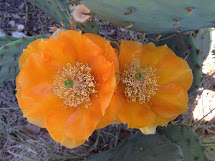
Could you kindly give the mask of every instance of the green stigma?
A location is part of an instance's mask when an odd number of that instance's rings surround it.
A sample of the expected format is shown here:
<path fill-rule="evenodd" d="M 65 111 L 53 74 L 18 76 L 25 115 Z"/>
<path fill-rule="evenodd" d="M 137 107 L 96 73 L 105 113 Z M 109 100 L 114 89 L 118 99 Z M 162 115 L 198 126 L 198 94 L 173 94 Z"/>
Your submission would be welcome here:
<path fill-rule="evenodd" d="M 136 74 L 136 78 L 138 81 L 142 81 L 143 80 L 143 76 L 141 72 L 140 72 Z"/>
<path fill-rule="evenodd" d="M 73 80 L 69 79 L 68 79 L 64 81 L 64 86 L 68 88 L 74 87 L 73 86 Z"/>

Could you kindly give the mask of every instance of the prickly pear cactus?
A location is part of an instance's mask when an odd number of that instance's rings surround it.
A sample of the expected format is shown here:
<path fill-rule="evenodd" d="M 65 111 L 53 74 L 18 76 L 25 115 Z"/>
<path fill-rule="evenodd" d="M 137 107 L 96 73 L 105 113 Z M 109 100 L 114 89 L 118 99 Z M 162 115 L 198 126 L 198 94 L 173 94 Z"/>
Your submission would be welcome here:
<path fill-rule="evenodd" d="M 167 126 L 167 127 L 162 129 L 160 132 L 162 134 L 166 136 L 170 141 L 179 145 L 183 148 L 182 149 L 184 157 L 184 161 L 209 161 L 208 155 L 207 154 L 205 150 L 196 133 L 190 129 L 186 126 Z"/>
<path fill-rule="evenodd" d="M 46 36 L 44 35 L 40 35 L 36 36 L 28 37 L 14 41 L 11 42 L 5 45 L 0 48 L 0 85 L 2 85 L 7 81 L 11 79 L 15 78 L 19 71 L 18 64 L 18 60 L 24 48 L 31 42 L 39 38 L 46 38 Z"/>
<path fill-rule="evenodd" d="M 47 15 L 53 18 L 54 21 L 59 24 L 62 22 L 65 26 L 66 29 L 70 29 L 70 15 L 68 5 L 65 4 L 66 1 L 64 0 L 28 0 L 32 5 L 36 5 L 38 7 Z"/>
<path fill-rule="evenodd" d="M 95 15 L 92 15 L 90 20 L 86 20 L 85 22 L 76 22 L 73 18 L 71 14 L 71 10 L 69 8 L 69 4 L 73 4 L 73 2 L 75 3 L 78 1 L 56 0 L 28 0 L 32 5 L 36 5 L 39 8 L 50 17 L 57 23 L 64 27 L 66 29 L 73 29 L 76 27 L 80 29 L 85 33 L 91 33 L 98 34 L 99 30 L 99 24 L 98 20 Z"/>
<path fill-rule="evenodd" d="M 128 28 L 131 30 L 154 34 L 155 33 L 166 33 L 186 31 L 195 30 L 202 28 L 212 27 L 215 26 L 214 21 L 215 23 L 215 9 L 215 1 L 213 0 L 165 0 L 160 1 L 158 0 L 81 0 L 81 2 L 91 10 L 98 16 L 108 21 L 118 25 L 122 27 Z"/>
<path fill-rule="evenodd" d="M 1 36 L 0 39 L 0 47 L 1 47 L 12 41 L 18 40 L 20 38 L 16 38 L 11 36 Z"/>
<path fill-rule="evenodd" d="M 170 142 L 163 137 L 158 134 L 152 135 L 148 135 L 148 136 L 141 134 L 139 134 L 128 140 L 122 143 L 118 146 L 114 148 L 107 151 L 102 152 L 87 159 L 87 161 L 159 161 L 182 161 L 184 157 L 183 158 L 183 153 L 180 147 L 176 144 Z"/>
<path fill-rule="evenodd" d="M 193 35 L 194 35 L 194 38 L 196 46 L 199 51 L 200 59 L 201 57 L 201 60 L 202 64 L 207 57 L 212 51 L 213 49 L 214 51 L 215 43 L 215 28 L 208 28 L 206 29 L 201 29 L 197 31 L 195 31 Z"/>

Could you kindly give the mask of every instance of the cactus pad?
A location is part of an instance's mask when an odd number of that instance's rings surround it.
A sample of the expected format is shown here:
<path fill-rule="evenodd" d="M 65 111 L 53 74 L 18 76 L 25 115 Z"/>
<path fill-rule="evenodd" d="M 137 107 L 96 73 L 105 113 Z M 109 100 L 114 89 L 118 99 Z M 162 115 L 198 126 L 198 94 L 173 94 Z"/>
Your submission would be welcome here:
<path fill-rule="evenodd" d="M 184 156 L 184 161 L 209 161 L 208 156 L 202 144 L 198 138 L 197 134 L 186 126 L 167 126 L 165 129 L 164 127 L 160 133 L 166 135 L 166 137 L 172 141 L 172 142 L 177 144 L 181 146 Z"/>
<path fill-rule="evenodd" d="M 152 135 L 147 135 L 139 134 L 128 140 L 122 143 L 118 146 L 114 148 L 107 151 L 102 152 L 87 159 L 87 161 L 159 161 L 182 161 L 183 159 L 183 154 L 181 148 L 176 144 L 170 142 L 163 137 L 158 134 Z"/>
<path fill-rule="evenodd" d="M 215 9 L 215 1 L 213 0 L 165 0 L 160 1 L 158 0 L 96 0 L 81 0 L 81 2 L 96 14 L 100 17 L 108 21 L 123 27 L 129 28 L 131 30 L 148 33 L 165 33 L 195 30 L 202 28 L 212 27 L 215 26 L 214 21 L 215 23 Z"/>

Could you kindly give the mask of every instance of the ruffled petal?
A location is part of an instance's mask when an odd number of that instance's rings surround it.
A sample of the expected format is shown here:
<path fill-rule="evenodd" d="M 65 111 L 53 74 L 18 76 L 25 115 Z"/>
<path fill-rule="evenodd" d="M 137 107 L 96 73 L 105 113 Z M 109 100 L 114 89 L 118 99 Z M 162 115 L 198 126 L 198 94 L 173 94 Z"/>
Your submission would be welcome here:
<path fill-rule="evenodd" d="M 129 41 L 127 40 L 122 40 L 121 43 L 120 47 L 119 64 L 120 72 L 124 72 L 123 71 L 125 67 L 125 66 L 129 66 L 133 63 L 137 61 L 137 59 L 141 57 L 142 53 L 142 49 L 143 47 L 141 42 L 134 41 L 130 40 Z"/>
<path fill-rule="evenodd" d="M 108 106 L 110 102 L 114 92 L 115 92 L 116 85 L 115 72 L 114 66 L 112 66 L 112 72 L 109 78 L 109 79 L 102 83 L 97 85 L 96 87 L 96 91 L 99 91 L 96 94 L 97 98 L 96 99 L 100 102 L 101 106 L 101 110 L 103 115 L 105 114 L 106 109 Z"/>
<path fill-rule="evenodd" d="M 156 130 L 156 127 L 158 126 L 147 126 L 143 128 L 140 128 L 140 130 L 142 133 L 146 135 L 155 134 Z"/>
<path fill-rule="evenodd" d="M 83 106 L 85 105 L 83 105 L 78 109 L 75 110 L 69 117 L 66 121 L 65 125 L 64 126 L 64 130 L 66 134 L 68 137 L 73 139 L 78 140 L 88 139 L 88 138 L 96 128 L 97 125 L 102 116 L 101 110 L 101 106 L 99 102 L 95 98 L 90 100 L 92 104 L 88 107 L 88 109 Z"/>
<path fill-rule="evenodd" d="M 122 122 L 126 124 L 127 122 L 129 128 L 141 128 L 143 127 L 152 125 L 156 118 L 156 116 L 151 110 L 148 104 L 147 103 L 141 104 L 138 102 L 129 102 L 124 94 L 123 86 L 120 82 L 119 84 L 116 93 L 118 97 L 117 96 L 118 104 L 118 110 L 117 115 Z"/>
<path fill-rule="evenodd" d="M 94 34 L 88 33 L 84 34 L 84 36 L 85 36 L 96 44 L 102 49 L 103 49 L 104 53 L 103 51 L 103 56 L 109 61 L 113 63 L 116 71 L 118 72 L 119 71 L 118 56 L 118 52 L 117 54 L 115 50 L 114 50 L 110 44 L 110 42 L 99 36 Z"/>
<path fill-rule="evenodd" d="M 70 45 L 73 46 L 73 47 L 77 53 L 78 57 L 78 62 L 85 64 L 88 64 L 91 69 L 92 69 L 91 73 L 94 77 L 97 83 L 101 83 L 107 80 L 109 77 L 111 73 L 112 67 L 112 62 L 109 61 L 103 56 L 105 51 L 96 44 L 85 36 L 81 35 L 81 33 L 80 32 L 70 31 L 66 31 L 64 32 L 59 32 L 58 40 Z"/>
<path fill-rule="evenodd" d="M 155 67 L 157 70 L 158 81 L 157 83 L 161 85 L 162 85 L 174 82 L 179 82 L 184 85 L 184 87 L 188 90 L 192 84 L 193 77 L 192 72 L 192 71 L 189 67 L 188 63 L 183 59 L 179 57 L 173 56 L 167 56 L 163 58 Z"/>
<path fill-rule="evenodd" d="M 74 110 L 70 108 L 64 108 L 59 111 L 56 111 L 48 116 L 46 122 L 46 126 L 49 133 L 52 138 L 56 141 L 60 143 L 62 144 L 60 145 L 66 146 L 68 148 L 74 148 L 82 144 L 86 141 L 85 139 L 81 140 L 75 140 L 68 137 L 66 135 L 64 131 L 64 126 L 67 119 L 72 113 Z"/>
<path fill-rule="evenodd" d="M 166 85 L 160 86 L 156 93 L 150 100 L 150 104 L 152 111 L 156 113 L 158 115 L 165 118 L 171 118 L 176 117 L 186 111 L 188 102 L 188 96 L 187 91 L 184 86 L 180 83 L 174 82 L 176 83 L 171 83 Z"/>
<path fill-rule="evenodd" d="M 116 95 L 114 94 L 111 100 L 109 105 L 106 110 L 104 115 L 100 120 L 96 128 L 97 129 L 103 128 L 103 127 L 107 126 L 113 122 L 115 122 L 117 111 L 117 104 Z"/>
<path fill-rule="evenodd" d="M 141 61 L 141 65 L 144 65 L 152 67 L 152 68 L 156 66 L 156 64 L 160 62 L 160 60 L 161 60 L 166 56 L 174 56 L 176 57 L 174 52 L 169 48 L 165 45 L 164 46 L 160 46 L 156 47 L 153 43 L 149 43 L 144 46 L 143 45 L 142 52 Z"/>
<path fill-rule="evenodd" d="M 39 48 L 39 44 L 41 46 L 42 43 L 48 39 L 38 39 L 30 43 L 27 47 L 27 49 L 24 49 L 22 54 L 19 59 L 19 69 L 21 70 L 22 67 L 25 62 L 30 55 L 38 52 L 41 52 L 37 50 L 42 48 Z"/>
<path fill-rule="evenodd" d="M 41 127 L 45 127 L 45 122 L 46 116 L 56 108 L 62 108 L 62 99 L 56 96 L 52 88 L 53 78 L 54 73 L 57 73 L 58 69 L 64 67 L 68 63 L 74 64 L 76 60 L 75 56 L 75 52 L 68 46 L 60 41 L 54 40 L 45 41 L 41 40 L 38 40 L 32 44 L 34 45 L 29 45 L 29 48 L 26 49 L 23 55 L 21 55 L 20 60 L 21 70 L 16 79 L 17 89 L 17 97 L 19 101 L 19 104 L 23 112 L 24 116 L 28 118 L 29 122 L 33 123 Z M 52 46 L 59 46 L 55 51 Z M 35 49 L 37 46 L 38 50 Z"/>

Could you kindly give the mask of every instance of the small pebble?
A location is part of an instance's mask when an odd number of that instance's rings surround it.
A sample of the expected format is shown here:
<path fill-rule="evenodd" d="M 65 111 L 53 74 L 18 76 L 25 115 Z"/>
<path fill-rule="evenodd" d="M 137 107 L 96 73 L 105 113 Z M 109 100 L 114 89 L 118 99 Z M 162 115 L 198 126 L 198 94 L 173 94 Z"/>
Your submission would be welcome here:
<path fill-rule="evenodd" d="M 26 37 L 28 36 L 23 33 L 24 32 L 14 31 L 16 32 L 12 32 L 12 36 L 15 37 L 19 38 Z"/>
<path fill-rule="evenodd" d="M 15 26 L 15 21 L 11 20 L 13 21 L 9 21 L 9 26 L 10 24 L 12 28 L 13 27 Z"/>
<path fill-rule="evenodd" d="M 20 19 L 21 17 L 20 16 L 16 14 L 12 14 L 12 17 L 16 19 Z"/>
<path fill-rule="evenodd" d="M 24 28 L 24 25 L 20 24 L 17 24 L 17 28 L 19 32 L 20 31 L 24 30 L 25 26 Z"/>
<path fill-rule="evenodd" d="M 6 34 L 2 31 L 4 30 L 0 29 L 0 36 L 6 36 Z"/>

